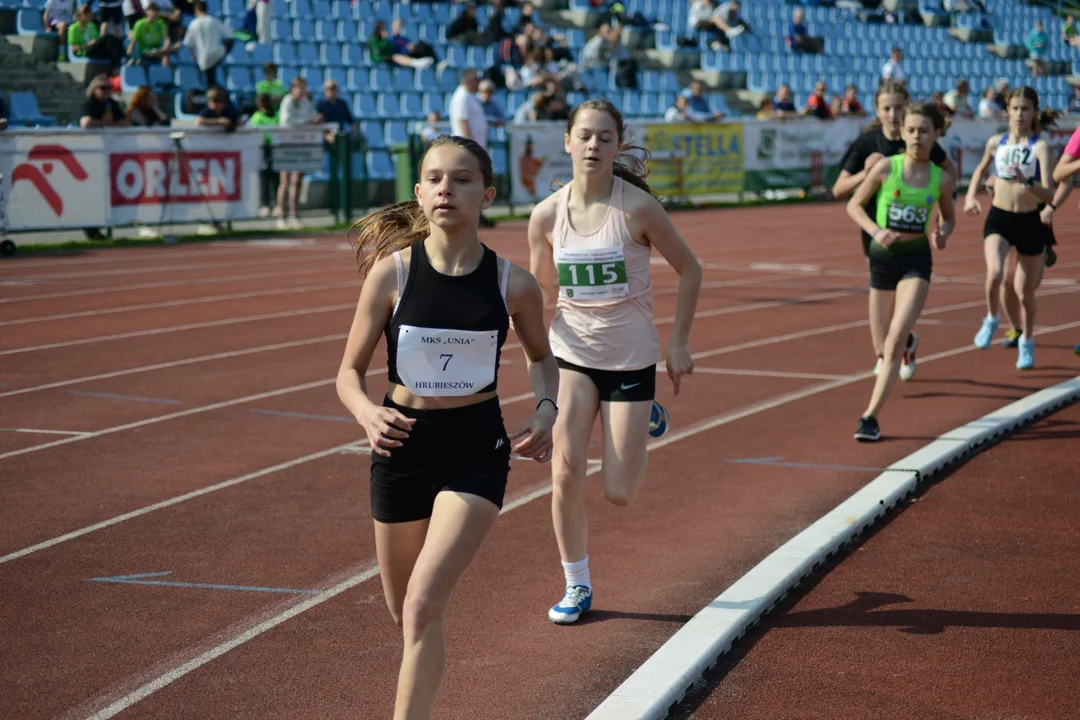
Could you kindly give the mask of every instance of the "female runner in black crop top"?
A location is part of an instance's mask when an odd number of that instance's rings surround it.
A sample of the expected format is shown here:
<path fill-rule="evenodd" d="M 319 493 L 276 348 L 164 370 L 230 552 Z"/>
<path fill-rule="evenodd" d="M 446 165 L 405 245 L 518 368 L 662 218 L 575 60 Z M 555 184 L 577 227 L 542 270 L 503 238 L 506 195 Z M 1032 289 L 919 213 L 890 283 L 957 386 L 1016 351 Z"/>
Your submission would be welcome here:
<path fill-rule="evenodd" d="M 541 462 L 550 461 L 560 373 L 548 343 L 540 286 L 530 273 L 501 259 L 479 242 L 479 215 L 494 199 L 492 162 L 484 149 L 471 140 L 443 135 L 431 143 L 421 159 L 416 201 L 386 207 L 359 221 L 358 260 L 367 274 L 337 380 L 338 396 L 366 431 L 372 450 L 371 496 L 377 554 L 386 602 L 405 639 L 398 683 L 394 718 L 429 718 L 434 708 L 444 668 L 444 619 L 452 591 L 499 517 L 512 453 Z M 511 321 L 528 360 L 531 384 L 538 400 L 535 412 L 522 428 L 507 436 L 496 391 L 499 357 Z M 389 389 L 381 405 L 368 398 L 365 375 L 382 334 L 387 335 Z"/>

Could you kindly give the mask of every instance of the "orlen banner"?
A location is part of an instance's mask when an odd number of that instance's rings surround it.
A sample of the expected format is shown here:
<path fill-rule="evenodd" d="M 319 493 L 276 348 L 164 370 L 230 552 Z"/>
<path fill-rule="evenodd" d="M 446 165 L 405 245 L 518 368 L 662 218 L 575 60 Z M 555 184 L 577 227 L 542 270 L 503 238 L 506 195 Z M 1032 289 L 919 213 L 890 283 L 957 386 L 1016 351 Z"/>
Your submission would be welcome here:
<path fill-rule="evenodd" d="M 109 201 L 111 206 L 110 220 L 115 226 L 139 222 L 150 224 L 177 222 L 237 220 L 256 216 L 258 209 L 258 171 L 261 163 L 262 133 L 239 132 L 231 134 L 188 131 L 177 147 L 167 134 L 121 133 L 108 135 L 108 170 L 110 181 Z"/>
<path fill-rule="evenodd" d="M 0 150 L 0 171 L 4 176 L 2 182 L 5 208 L 0 211 L 8 230 L 103 227 L 107 225 L 108 216 L 105 150 L 102 137 L 80 133 L 38 133 L 6 132 Z"/>

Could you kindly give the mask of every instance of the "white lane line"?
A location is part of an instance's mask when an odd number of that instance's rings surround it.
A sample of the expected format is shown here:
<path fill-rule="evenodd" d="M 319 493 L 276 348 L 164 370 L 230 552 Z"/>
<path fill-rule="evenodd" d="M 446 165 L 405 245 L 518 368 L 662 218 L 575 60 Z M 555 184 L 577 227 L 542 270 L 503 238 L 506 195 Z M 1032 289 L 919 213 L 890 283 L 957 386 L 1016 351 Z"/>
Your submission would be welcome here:
<path fill-rule="evenodd" d="M 91 434 L 87 432 L 75 431 L 68 431 L 45 429 L 23 428 L 0 428 L 0 432 L 13 432 L 37 434 L 48 434 L 70 436 L 85 436 Z"/>
<path fill-rule="evenodd" d="M 54 349 L 72 347 L 122 339 L 151 336 L 184 331 L 278 319 L 355 309 L 356 302 L 339 304 L 239 317 L 136 331 L 26 347 L 16 348 L 0 351 L 0 356 L 5 356 Z"/>
<path fill-rule="evenodd" d="M 307 339 L 273 344 L 231 351 L 160 363 L 76 378 L 13 390 L 0 393 L 0 398 L 23 394 L 99 380 L 211 361 L 299 347 L 326 342 L 346 340 L 348 334 L 335 334 Z"/>
<path fill-rule="evenodd" d="M 141 252 L 118 255 L 110 248 L 107 256 L 93 257 L 79 256 L 75 258 L 53 258 L 33 261 L 23 260 L 19 262 L 17 269 L 51 268 L 107 264 L 117 264 L 131 262 L 145 262 L 187 260 L 194 258 L 216 257 L 251 254 L 246 248 L 238 246 L 232 240 L 219 243 L 204 244 L 187 252 L 177 250 L 161 252 L 165 249 L 161 246 L 150 246 L 146 248 L 140 248 Z"/>
<path fill-rule="evenodd" d="M 845 375 L 774 371 L 738 369 L 703 367 L 695 365 L 693 370 L 694 374 L 702 373 L 711 374 L 747 376 L 804 379 L 834 380 L 849 377 Z"/>
<path fill-rule="evenodd" d="M 344 591 L 377 576 L 379 567 L 375 565 L 365 572 L 351 577 L 332 589 L 303 601 L 254 627 L 204 652 L 197 657 L 168 670 L 111 703 L 105 708 L 90 717 L 94 720 L 107 720 L 214 659 L 243 644 L 304 611 L 321 604 Z M 743 409 L 698 422 L 679 432 L 669 433 L 661 439 L 648 444 L 649 452 L 746 417 L 873 376 L 871 371 L 847 379 L 816 385 L 801 391 L 786 394 L 755 404 Z M 504 505 L 500 514 L 505 514 L 551 493 L 552 489 L 550 482 Z M 922 358 L 923 363 L 972 351 L 976 349 L 969 344 L 958 348 Z M 1080 327 L 1079 322 L 1054 327 L 1050 332 Z M 601 465 L 592 465 L 586 472 L 591 475 L 601 471 Z M 626 716 L 616 715 L 610 717 L 625 720 Z"/>
<path fill-rule="evenodd" d="M 39 316 L 5 321 L 0 321 L 0 326 L 9 326 L 118 313 L 192 305 L 215 302 L 295 294 L 356 287 L 357 282 L 340 282 L 316 285 L 298 286 L 211 296 L 205 296 L 144 304 L 123 306 L 43 316 Z"/>
<path fill-rule="evenodd" d="M 899 461 L 760 562 L 701 610 L 643 663 L 588 716 L 587 720 L 663 720 L 704 672 L 815 567 L 880 518 L 901 499 L 915 490 L 918 483 L 954 462 L 968 458 L 985 448 L 985 438 L 1009 433 L 1037 417 L 1080 398 L 1080 376 L 1043 390 L 947 433 Z M 982 438 L 978 440 L 950 440 L 950 436 Z"/>
<path fill-rule="evenodd" d="M 175 280 L 117 286 L 12 297 L 8 298 L 0 298 L 0 304 L 37 301 L 98 294 L 190 285 L 213 284 L 226 284 L 259 279 L 273 279 L 284 281 L 291 279 L 295 276 L 317 274 L 326 275 L 326 268 L 298 269 L 291 272 L 278 272 L 256 273 L 219 277 L 188 278 Z"/>

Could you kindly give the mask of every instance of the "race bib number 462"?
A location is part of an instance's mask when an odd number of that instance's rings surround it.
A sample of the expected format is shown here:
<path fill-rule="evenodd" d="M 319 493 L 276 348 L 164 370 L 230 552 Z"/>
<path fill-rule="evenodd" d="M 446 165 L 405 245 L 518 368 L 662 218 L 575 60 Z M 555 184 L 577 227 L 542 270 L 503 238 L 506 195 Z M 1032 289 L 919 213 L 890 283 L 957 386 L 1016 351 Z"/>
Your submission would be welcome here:
<path fill-rule="evenodd" d="M 561 295 L 567 298 L 588 299 L 604 299 L 626 297 L 629 292 L 624 254 L 621 247 L 590 249 L 559 249 L 555 258 Z"/>
<path fill-rule="evenodd" d="M 399 329 L 396 359 L 398 375 L 407 389 L 416 396 L 463 396 L 477 393 L 495 380 L 498 337 L 498 331 L 473 331 L 425 328 L 403 324 Z"/>

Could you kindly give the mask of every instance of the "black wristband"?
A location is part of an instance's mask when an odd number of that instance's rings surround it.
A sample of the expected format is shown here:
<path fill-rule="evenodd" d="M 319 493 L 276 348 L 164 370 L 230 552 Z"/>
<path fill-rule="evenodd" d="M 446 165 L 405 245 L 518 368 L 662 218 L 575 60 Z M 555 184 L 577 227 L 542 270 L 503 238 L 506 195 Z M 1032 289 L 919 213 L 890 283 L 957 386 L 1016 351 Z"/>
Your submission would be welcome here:
<path fill-rule="evenodd" d="M 555 410 L 557 417 L 559 412 L 559 408 L 553 399 L 549 397 L 544 397 L 539 400 L 536 407 L 537 412 L 545 401 L 550 403 Z"/>
<path fill-rule="evenodd" d="M 1057 206 L 1051 201 L 1051 202 L 1046 203 L 1049 207 L 1055 211 L 1057 210 Z"/>

